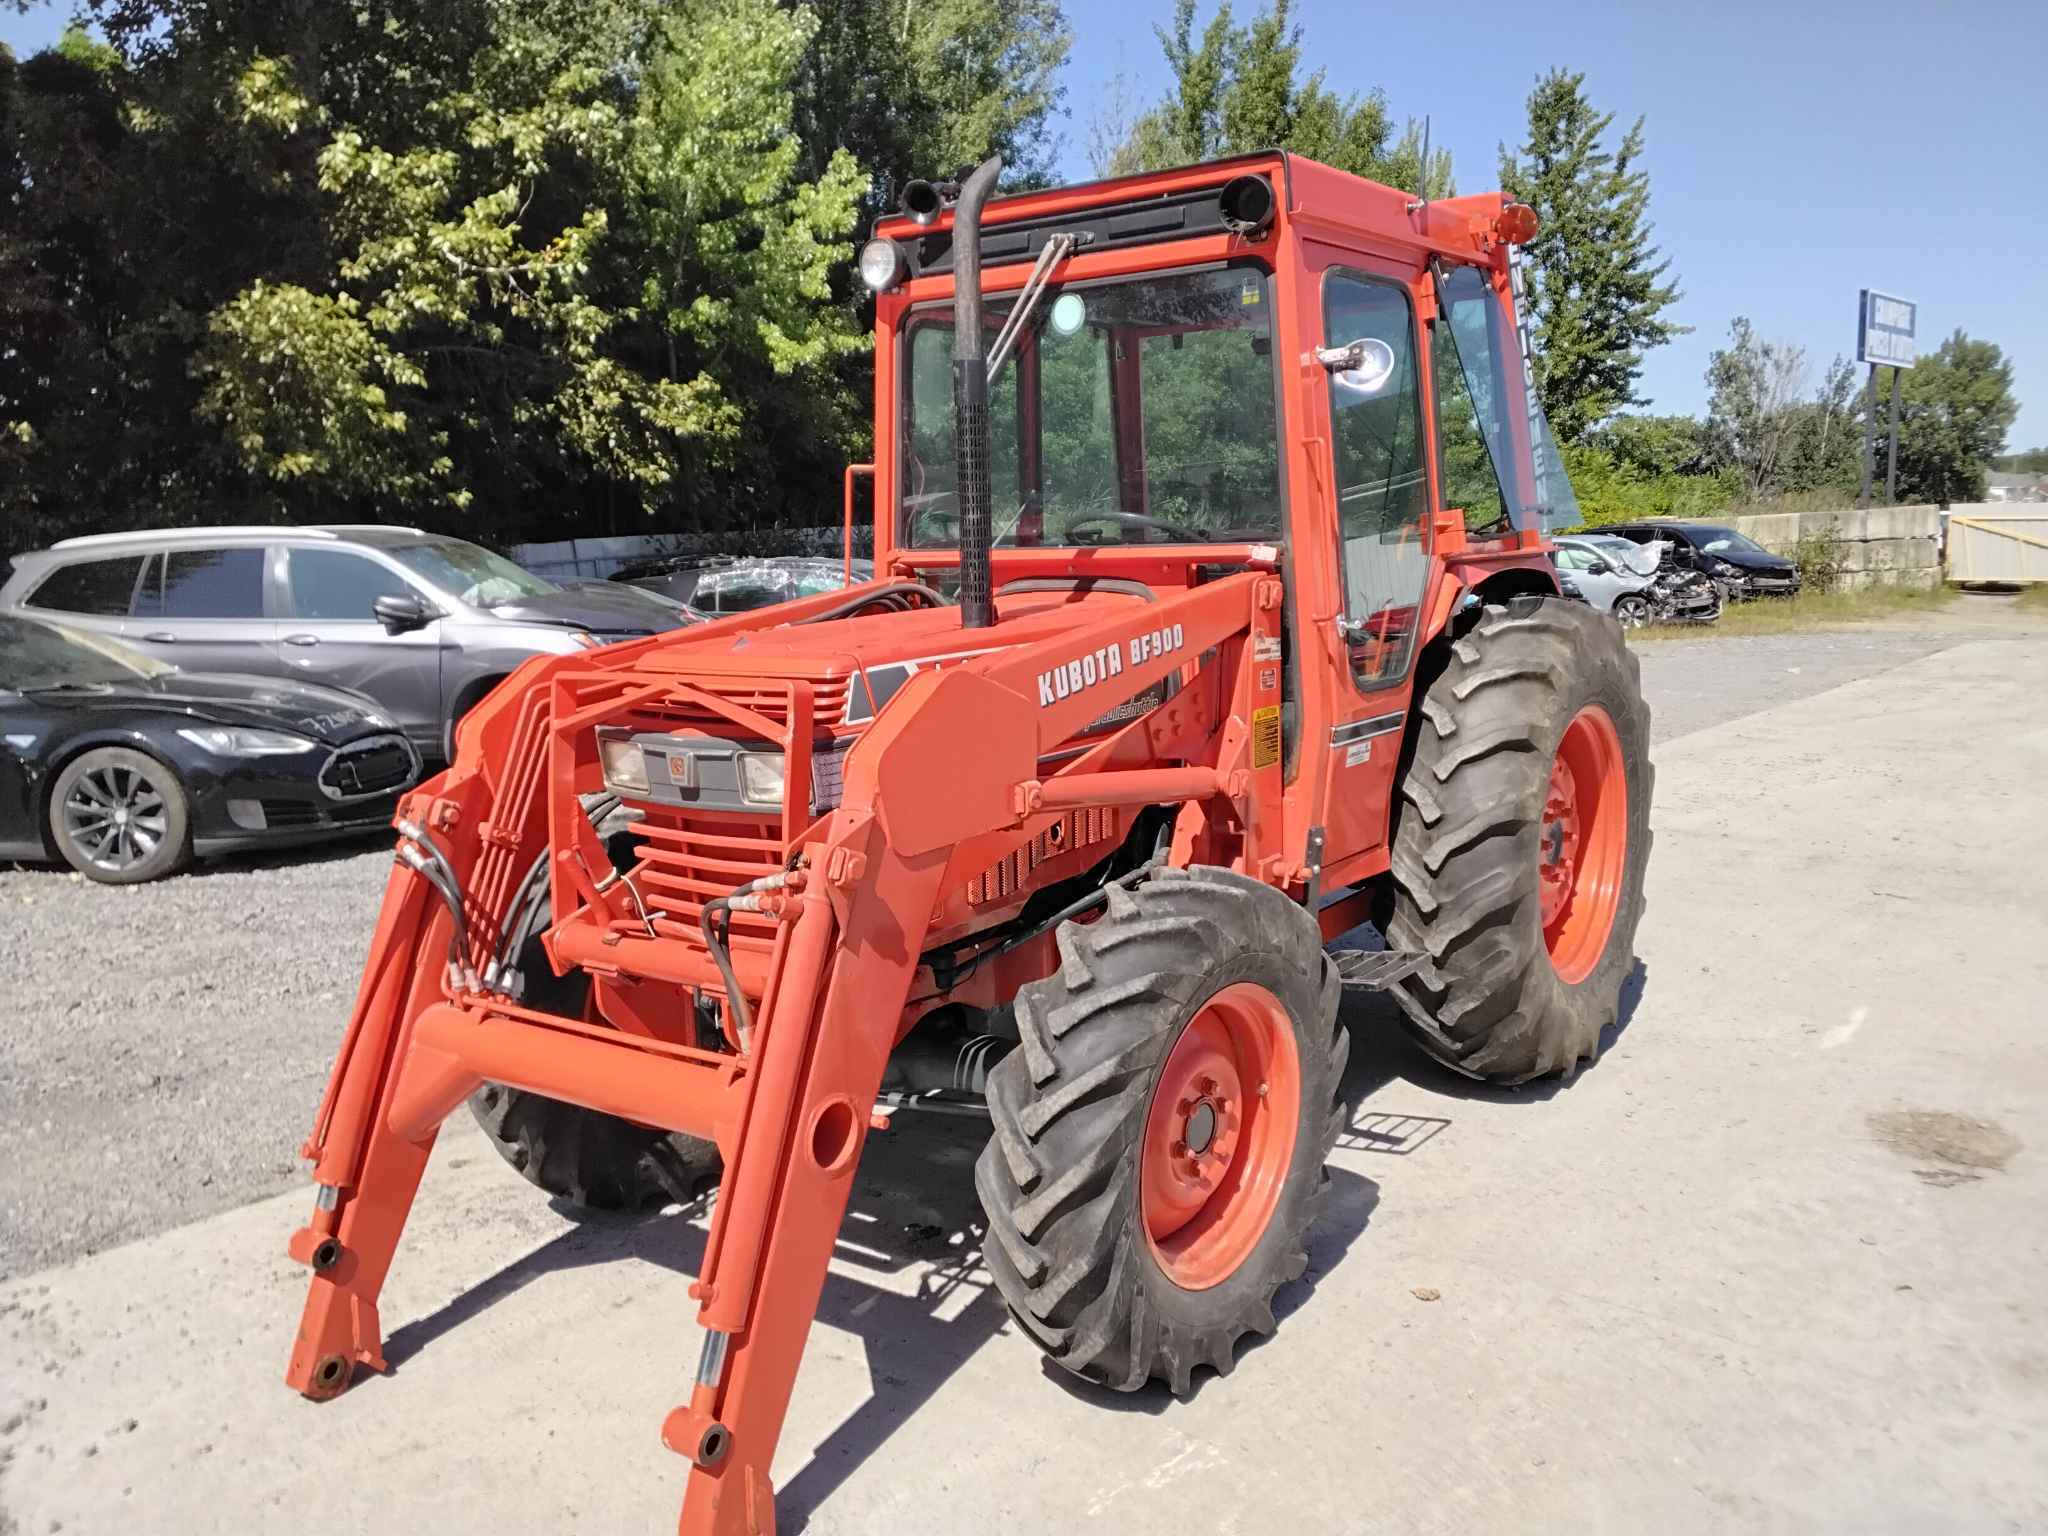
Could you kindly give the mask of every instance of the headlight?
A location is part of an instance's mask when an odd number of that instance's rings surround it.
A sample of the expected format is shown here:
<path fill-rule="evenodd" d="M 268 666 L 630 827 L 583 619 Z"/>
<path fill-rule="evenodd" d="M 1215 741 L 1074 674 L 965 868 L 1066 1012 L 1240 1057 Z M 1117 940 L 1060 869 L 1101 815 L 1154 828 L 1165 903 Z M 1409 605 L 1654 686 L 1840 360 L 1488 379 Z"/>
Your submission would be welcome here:
<path fill-rule="evenodd" d="M 285 732 L 254 728 L 195 727 L 178 729 L 177 735 L 201 749 L 223 756 L 257 756 L 298 754 L 313 750 L 317 744 L 311 739 Z"/>
<path fill-rule="evenodd" d="M 863 246 L 859 259 L 859 269 L 862 279 L 871 290 L 878 293 L 888 291 L 896 287 L 905 275 L 906 265 L 902 249 L 892 240 L 878 236 Z"/>
<path fill-rule="evenodd" d="M 644 752 L 630 737 L 599 737 L 599 751 L 604 781 L 612 789 L 624 792 L 646 793 L 650 787 Z"/>
<path fill-rule="evenodd" d="M 1709 567 L 1712 574 L 1728 579 L 1741 579 L 1747 574 L 1742 568 L 1730 562 L 1716 559 Z"/>
<path fill-rule="evenodd" d="M 751 803 L 780 807 L 785 794 L 786 764 L 782 753 L 741 752 L 737 758 L 740 790 L 743 798 Z"/>

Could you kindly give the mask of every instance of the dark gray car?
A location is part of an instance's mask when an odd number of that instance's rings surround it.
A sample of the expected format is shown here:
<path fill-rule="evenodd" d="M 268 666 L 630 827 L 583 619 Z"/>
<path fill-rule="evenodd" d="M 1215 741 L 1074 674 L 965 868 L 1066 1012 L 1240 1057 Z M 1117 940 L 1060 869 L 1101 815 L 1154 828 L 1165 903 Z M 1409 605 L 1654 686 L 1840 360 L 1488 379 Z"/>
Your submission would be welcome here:
<path fill-rule="evenodd" d="M 399 722 L 424 757 L 443 760 L 451 752 L 454 723 L 524 659 L 539 654 L 562 654 L 679 627 L 686 619 L 676 604 L 633 588 L 606 583 L 562 588 L 473 543 L 402 527 L 337 525 L 300 528 L 201 528 L 87 536 L 20 558 L 0 591 L 0 610 L 59 618 L 74 628 L 104 632 L 184 670 L 269 675 L 366 693 Z"/>

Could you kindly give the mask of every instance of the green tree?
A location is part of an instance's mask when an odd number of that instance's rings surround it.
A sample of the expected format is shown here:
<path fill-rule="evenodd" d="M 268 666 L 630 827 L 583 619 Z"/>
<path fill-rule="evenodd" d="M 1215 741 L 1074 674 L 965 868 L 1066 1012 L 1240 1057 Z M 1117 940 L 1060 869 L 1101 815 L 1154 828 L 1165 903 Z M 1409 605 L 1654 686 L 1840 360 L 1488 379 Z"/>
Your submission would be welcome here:
<path fill-rule="evenodd" d="M 1650 242 L 1648 175 L 1640 166 L 1644 121 L 1639 117 L 1612 150 L 1603 146 L 1614 117 L 1596 110 L 1584 94 L 1584 75 L 1555 70 L 1540 79 L 1527 102 L 1528 136 L 1519 150 L 1499 149 L 1502 190 L 1536 209 L 1542 228 L 1525 250 L 1535 337 L 1534 368 L 1545 412 L 1560 441 L 1578 442 L 1601 420 L 1641 400 L 1636 392 L 1644 353 L 1686 330 L 1662 315 L 1681 296 L 1675 284 L 1664 280 L 1671 265 Z"/>
<path fill-rule="evenodd" d="M 1906 374 L 1903 387 L 1898 460 L 1900 500 L 1946 504 L 1984 499 L 1988 466 L 2004 447 L 2005 435 L 2019 411 L 2012 390 L 2012 366 L 1995 343 L 1969 338 L 1959 329 Z"/>
<path fill-rule="evenodd" d="M 893 206 L 905 180 L 943 176 L 999 152 L 1006 163 L 1006 186 L 1042 185 L 1051 181 L 1055 146 L 1052 126 L 1065 93 L 1057 78 L 1071 46 L 1072 31 L 1057 0 L 814 0 L 817 26 L 793 82 L 795 132 L 803 147 L 803 177 L 820 181 L 837 153 L 849 152 L 871 177 L 870 213 Z"/>
<path fill-rule="evenodd" d="M 1708 463 L 1740 472 L 1746 499 L 1757 502 L 1784 488 L 1785 463 L 1797 432 L 1797 408 L 1805 385 L 1806 363 L 1803 347 L 1761 337 L 1746 318 L 1738 317 L 1731 323 L 1729 346 L 1712 352 L 1706 374 L 1709 390 L 1706 446 Z"/>
<path fill-rule="evenodd" d="M 1355 174 L 1413 191 L 1425 185 L 1432 198 L 1455 192 L 1449 151 L 1433 150 L 1423 166 L 1423 128 L 1411 118 L 1396 137 L 1383 91 L 1344 95 L 1327 85 L 1327 70 L 1302 74 L 1302 27 L 1294 18 L 1291 0 L 1270 0 L 1247 27 L 1238 27 L 1226 2 L 1197 33 L 1195 0 L 1179 0 L 1171 25 L 1155 28 L 1173 83 L 1160 101 L 1137 117 L 1114 145 L 1099 114 L 1095 170 L 1104 176 L 1158 169 L 1267 148 L 1285 148 Z M 1108 111 L 1120 112 L 1122 103 L 1113 97 Z"/>
<path fill-rule="evenodd" d="M 492 438 L 509 428 L 528 453 L 552 466 L 658 492 L 675 477 L 678 444 L 735 436 L 741 417 L 726 376 L 741 359 L 786 375 L 856 345 L 829 299 L 828 269 L 845 255 L 861 178 L 849 157 L 836 157 L 820 182 L 797 183 L 787 84 L 814 25 L 808 13 L 759 0 L 691 0 L 686 5 L 506 8 L 488 43 L 425 115 L 433 137 L 389 149 L 297 92 L 285 64 L 256 55 L 237 82 L 243 120 L 324 138 L 315 162 L 341 256 L 323 284 L 256 281 L 215 314 L 195 366 L 207 384 L 200 413 L 220 425 L 254 473 L 398 504 L 471 504 L 475 466 L 502 452 Z M 626 324 L 639 317 L 602 284 L 613 203 L 625 210 L 650 261 L 637 300 L 663 336 L 666 368 L 634 367 Z M 620 100 L 616 66 L 634 55 L 643 61 L 630 100 Z"/>

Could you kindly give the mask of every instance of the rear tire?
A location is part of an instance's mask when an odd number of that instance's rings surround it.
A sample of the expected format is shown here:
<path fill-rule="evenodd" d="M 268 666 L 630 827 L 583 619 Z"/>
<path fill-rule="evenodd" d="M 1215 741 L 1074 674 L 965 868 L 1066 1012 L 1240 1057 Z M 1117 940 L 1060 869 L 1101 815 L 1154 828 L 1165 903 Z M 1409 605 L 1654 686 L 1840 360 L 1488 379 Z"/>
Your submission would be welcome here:
<path fill-rule="evenodd" d="M 1184 1396 L 1200 1363 L 1227 1374 L 1244 1333 L 1271 1334 L 1275 1292 L 1306 1269 L 1305 1239 L 1329 1182 L 1322 1167 L 1345 1116 L 1336 1096 L 1349 1044 L 1335 1020 L 1341 987 L 1312 917 L 1278 890 L 1223 870 L 1164 870 L 1132 891 L 1112 887 L 1101 919 L 1059 928 L 1060 970 L 1020 990 L 1015 1009 L 1022 1043 L 990 1073 L 988 1098 L 995 1132 L 977 1163 L 976 1182 L 989 1226 L 983 1256 L 1019 1325 L 1062 1367 L 1113 1389 L 1132 1390 L 1157 1377 Z M 1208 1181 L 1184 1216 L 1161 1185 L 1163 1141 Z M 1250 1070 L 1197 1070 L 1202 1102 L 1187 1116 L 1174 1076 L 1188 1061 L 1230 1060 Z M 1252 1043 L 1250 1055 L 1188 1056 L 1212 1031 Z"/>
<path fill-rule="evenodd" d="M 1452 641 L 1421 697 L 1419 720 L 1404 770 L 1391 848 L 1392 906 L 1385 933 L 1391 948 L 1424 951 L 1430 958 L 1395 994 L 1424 1050 L 1465 1075 L 1510 1084 L 1570 1071 L 1598 1052 L 1603 1031 L 1617 1019 L 1621 989 L 1634 965 L 1634 938 L 1643 907 L 1653 773 L 1648 757 L 1650 714 L 1641 694 L 1638 663 L 1617 627 L 1582 606 L 1556 599 L 1518 596 L 1505 607 L 1487 606 L 1475 627 Z"/>

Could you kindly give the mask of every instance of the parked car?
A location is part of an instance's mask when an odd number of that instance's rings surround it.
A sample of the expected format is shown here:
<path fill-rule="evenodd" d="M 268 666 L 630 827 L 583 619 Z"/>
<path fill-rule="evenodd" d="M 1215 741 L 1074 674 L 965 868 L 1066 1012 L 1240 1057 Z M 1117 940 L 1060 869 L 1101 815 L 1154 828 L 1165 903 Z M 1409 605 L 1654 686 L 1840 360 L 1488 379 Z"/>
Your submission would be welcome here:
<path fill-rule="evenodd" d="M 1714 581 L 1724 602 L 1763 596 L 1793 596 L 1800 590 L 1798 567 L 1789 559 L 1772 553 L 1734 529 L 1720 525 L 1659 519 L 1604 527 L 1601 531 L 1642 545 L 1662 541 L 1670 544 L 1670 563 L 1677 568 L 1697 571 Z"/>
<path fill-rule="evenodd" d="M 1612 614 L 1625 629 L 1649 623 L 1710 623 L 1719 617 L 1721 603 L 1715 584 L 1695 570 L 1659 569 L 1657 546 L 1638 546 L 1624 539 L 1598 535 L 1567 535 L 1556 538 L 1552 561 L 1577 584 L 1592 607 Z"/>
<path fill-rule="evenodd" d="M 680 604 L 690 620 L 701 622 L 847 586 L 847 566 L 841 559 L 801 557 L 676 557 L 646 559 L 623 567 L 610 578 L 615 583 L 646 590 Z M 863 559 L 852 561 L 853 583 L 868 581 L 873 575 L 873 561 Z"/>
<path fill-rule="evenodd" d="M 185 528 L 82 537 L 18 559 L 0 594 L 0 611 L 57 618 L 73 628 L 123 640 L 136 650 L 191 671 L 229 671 L 353 689 L 366 694 L 397 721 L 424 758 L 451 757 L 454 725 L 495 684 L 531 655 L 564 653 L 679 627 L 686 618 L 674 605 L 628 588 L 595 583 L 566 590 L 481 547 L 456 538 L 387 526 Z"/>
<path fill-rule="evenodd" d="M 182 672 L 106 636 L 55 622 L 0 613 L 0 857 L 30 860 L 60 859 L 96 882 L 135 883 L 174 873 L 196 858 L 248 846 L 316 840 L 389 822 L 400 794 L 420 777 L 420 756 L 392 719 L 367 698 L 340 690 L 264 677 Z"/>

